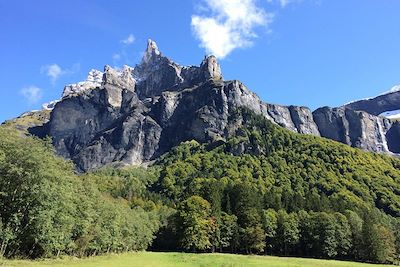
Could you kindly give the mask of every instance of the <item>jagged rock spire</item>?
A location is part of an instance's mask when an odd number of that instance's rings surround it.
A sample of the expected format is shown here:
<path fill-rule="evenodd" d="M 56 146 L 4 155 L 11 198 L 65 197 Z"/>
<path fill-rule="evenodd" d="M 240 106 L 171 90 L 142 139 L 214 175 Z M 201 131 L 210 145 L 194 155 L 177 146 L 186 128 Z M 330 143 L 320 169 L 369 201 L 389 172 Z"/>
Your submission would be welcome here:
<path fill-rule="evenodd" d="M 145 53 L 143 57 L 142 61 L 147 63 L 151 61 L 154 57 L 155 58 L 161 54 L 155 41 L 148 39 L 147 46 Z"/>
<path fill-rule="evenodd" d="M 132 91 L 134 91 L 135 83 L 135 81 L 132 75 L 133 68 L 126 65 L 123 66 L 122 69 L 115 69 L 108 65 L 105 65 L 104 69 L 103 84 L 106 85 L 110 85 L 115 86 L 122 89 L 126 89 Z"/>
<path fill-rule="evenodd" d="M 222 72 L 219 64 L 216 57 L 212 55 L 208 56 L 206 56 L 202 62 L 200 67 L 204 76 L 203 78 L 207 79 L 222 80 Z"/>

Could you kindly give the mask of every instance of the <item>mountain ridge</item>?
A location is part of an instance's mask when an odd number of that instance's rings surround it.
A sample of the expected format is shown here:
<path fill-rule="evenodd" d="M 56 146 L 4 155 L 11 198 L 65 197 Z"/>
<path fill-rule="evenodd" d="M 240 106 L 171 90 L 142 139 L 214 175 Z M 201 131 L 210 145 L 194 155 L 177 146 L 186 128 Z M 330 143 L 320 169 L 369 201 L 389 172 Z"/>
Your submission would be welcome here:
<path fill-rule="evenodd" d="M 253 92 L 238 80 L 227 81 L 223 79 L 221 68 L 215 56 L 206 56 L 199 66 L 181 66 L 162 54 L 155 42 L 149 39 L 142 61 L 134 67 L 126 66 L 119 70 L 106 65 L 103 72 L 96 70 L 91 70 L 86 81 L 65 86 L 61 99 L 54 102 L 45 108 L 51 110 L 50 118 L 43 126 L 31 127 L 29 132 L 42 136 L 48 135 L 53 138 L 53 143 L 58 154 L 73 160 L 80 170 L 86 171 L 117 162 L 130 165 L 140 164 L 153 160 L 181 142 L 194 139 L 200 142 L 209 142 L 221 139 L 226 139 L 229 135 L 229 114 L 239 107 L 246 107 L 276 124 L 294 132 L 324 137 L 355 147 L 370 151 L 394 154 L 400 153 L 400 127 L 398 122 L 372 114 L 368 110 L 350 104 L 338 108 L 323 107 L 311 112 L 310 108 L 298 106 L 287 106 L 265 103 Z"/>

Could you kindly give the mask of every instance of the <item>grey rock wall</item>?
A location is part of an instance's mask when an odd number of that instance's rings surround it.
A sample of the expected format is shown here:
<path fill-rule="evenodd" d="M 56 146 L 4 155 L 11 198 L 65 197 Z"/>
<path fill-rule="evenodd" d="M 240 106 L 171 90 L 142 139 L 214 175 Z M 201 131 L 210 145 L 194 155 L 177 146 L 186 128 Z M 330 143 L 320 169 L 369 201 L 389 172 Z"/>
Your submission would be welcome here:
<path fill-rule="evenodd" d="M 306 107 L 276 105 L 262 102 L 259 97 L 238 80 L 223 81 L 221 68 L 214 56 L 205 57 L 200 66 L 183 67 L 162 55 L 155 43 L 149 40 L 147 49 L 141 63 L 133 68 L 127 66 L 118 71 L 106 65 L 101 83 L 97 80 L 76 90 L 70 89 L 55 106 L 51 113 L 49 122 L 43 128 L 52 139 L 56 150 L 63 157 L 72 159 L 82 172 L 116 162 L 129 165 L 151 161 L 181 142 L 194 139 L 200 142 L 208 142 L 225 139 L 234 131 L 230 128 L 241 126 L 229 124 L 230 115 L 239 107 L 246 107 L 263 116 L 275 124 L 298 133 L 325 137 L 355 147 L 375 152 L 400 153 L 400 128 L 399 124 L 363 111 L 358 111 L 347 107 L 333 108 L 324 107 L 312 112 Z"/>

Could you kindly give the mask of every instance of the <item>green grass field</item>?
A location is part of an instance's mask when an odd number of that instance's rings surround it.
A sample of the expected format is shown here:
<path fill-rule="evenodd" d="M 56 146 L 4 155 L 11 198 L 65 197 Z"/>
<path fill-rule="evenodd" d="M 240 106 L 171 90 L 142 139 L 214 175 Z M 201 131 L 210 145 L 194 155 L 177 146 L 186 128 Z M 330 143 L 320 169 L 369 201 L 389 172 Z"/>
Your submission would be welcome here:
<path fill-rule="evenodd" d="M 168 267 L 172 266 L 185 267 L 204 267 L 208 266 L 229 267 L 249 266 L 278 267 L 370 267 L 388 266 L 386 265 L 377 265 L 342 261 L 320 260 L 313 259 L 291 258 L 264 256 L 250 256 L 222 254 L 200 254 L 178 253 L 139 252 L 137 253 L 130 253 L 101 256 L 80 259 L 68 257 L 63 259 L 30 261 L 26 260 L 0 260 L 0 266 L 9 267 L 21 266 L 25 267 L 44 267 L 48 266 L 61 267 L 114 267 L 153 267 L 164 266 Z"/>

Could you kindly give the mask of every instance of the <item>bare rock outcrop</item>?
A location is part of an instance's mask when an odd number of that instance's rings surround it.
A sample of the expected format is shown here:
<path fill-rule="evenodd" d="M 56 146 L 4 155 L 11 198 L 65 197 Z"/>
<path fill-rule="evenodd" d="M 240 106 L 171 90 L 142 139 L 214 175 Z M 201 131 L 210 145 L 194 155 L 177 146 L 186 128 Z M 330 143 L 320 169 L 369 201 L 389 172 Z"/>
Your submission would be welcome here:
<path fill-rule="evenodd" d="M 352 146 L 371 151 L 389 153 L 400 153 L 400 124 L 363 111 L 354 110 L 348 107 L 332 108 L 325 107 L 312 112 L 307 107 L 287 106 L 265 103 L 254 93 L 238 80 L 224 81 L 220 65 L 214 56 L 206 56 L 199 66 L 181 66 L 163 55 L 154 41 L 149 40 L 143 58 L 139 64 L 134 67 L 125 66 L 121 69 L 116 69 L 106 65 L 103 72 L 92 70 L 89 74 L 87 80 L 73 85 L 66 86 L 61 100 L 53 104 L 49 120 L 42 128 L 41 132 L 51 136 L 57 153 L 73 160 L 79 170 L 86 171 L 114 163 L 130 165 L 143 163 L 155 159 L 181 142 L 194 139 L 200 142 L 209 142 L 226 139 L 234 132 L 231 127 L 240 127 L 230 121 L 231 116 L 239 107 L 245 107 L 263 116 L 275 124 L 298 133 L 326 137 Z"/>

